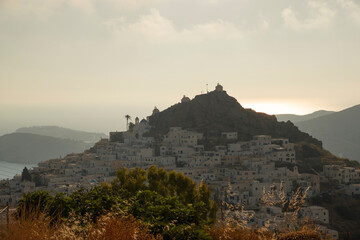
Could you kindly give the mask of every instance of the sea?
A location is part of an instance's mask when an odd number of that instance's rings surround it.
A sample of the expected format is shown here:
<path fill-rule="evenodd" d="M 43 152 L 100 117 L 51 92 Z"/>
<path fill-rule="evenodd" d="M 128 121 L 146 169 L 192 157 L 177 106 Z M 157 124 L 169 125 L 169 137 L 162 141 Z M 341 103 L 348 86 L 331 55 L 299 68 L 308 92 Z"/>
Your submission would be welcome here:
<path fill-rule="evenodd" d="M 0 180 L 7 179 L 11 179 L 17 174 L 21 174 L 23 169 L 26 167 L 29 169 L 38 165 L 34 164 L 29 164 L 11 163 L 3 161 L 0 161 Z"/>

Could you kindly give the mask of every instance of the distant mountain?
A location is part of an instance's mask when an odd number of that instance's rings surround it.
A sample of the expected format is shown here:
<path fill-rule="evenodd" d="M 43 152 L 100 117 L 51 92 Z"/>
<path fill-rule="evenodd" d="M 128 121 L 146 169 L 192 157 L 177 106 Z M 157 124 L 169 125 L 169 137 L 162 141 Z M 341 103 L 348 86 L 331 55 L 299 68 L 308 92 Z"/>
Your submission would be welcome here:
<path fill-rule="evenodd" d="M 277 120 L 287 122 L 285 121 L 290 121 L 294 123 L 310 120 L 316 118 L 328 115 L 336 112 L 332 111 L 319 110 L 310 114 L 303 115 L 289 114 L 280 114 L 276 115 Z"/>
<path fill-rule="evenodd" d="M 102 138 L 108 138 L 106 137 L 108 136 L 103 133 L 94 133 L 82 131 L 74 130 L 66 128 L 55 126 L 36 126 L 32 127 L 26 127 L 20 128 L 15 131 L 18 133 L 28 133 L 40 135 L 47 136 L 64 139 L 68 139 L 90 143 L 94 143 L 98 141 Z"/>
<path fill-rule="evenodd" d="M 60 156 L 64 156 L 70 153 L 81 153 L 86 149 L 92 146 L 92 144 L 88 144 L 83 142 L 66 139 L 61 139 L 52 137 L 33 134 L 27 133 L 13 133 L 0 136 L 0 161 L 3 161 L 15 163 L 32 163 L 32 164 L 36 163 L 53 158 L 56 158 Z"/>
<path fill-rule="evenodd" d="M 357 105 L 350 108 L 324 116 L 316 118 L 306 121 L 295 123 L 302 131 L 307 132 L 313 136 L 323 141 L 324 148 L 329 150 L 336 155 L 345 157 L 354 160 L 360 161 L 360 105 Z"/>

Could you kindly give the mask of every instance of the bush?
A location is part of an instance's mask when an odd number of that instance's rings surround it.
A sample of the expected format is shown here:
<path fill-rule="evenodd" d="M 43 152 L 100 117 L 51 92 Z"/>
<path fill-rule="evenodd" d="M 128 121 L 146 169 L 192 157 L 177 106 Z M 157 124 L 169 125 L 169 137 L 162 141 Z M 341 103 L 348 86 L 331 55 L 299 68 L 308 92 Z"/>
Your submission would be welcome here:
<path fill-rule="evenodd" d="M 107 184 L 103 184 L 90 190 L 80 189 L 69 196 L 62 194 L 58 194 L 54 197 L 47 192 L 36 192 L 23 195 L 18 207 L 17 212 L 17 216 L 25 216 L 30 214 L 30 209 L 36 209 L 41 213 L 50 218 L 52 223 L 60 221 L 65 223 L 79 226 L 78 235 L 85 236 L 89 224 L 96 224 L 99 219 L 110 212 L 125 214 L 130 214 L 141 221 L 148 226 L 149 230 L 154 234 L 165 234 L 166 239 L 196 239 L 198 236 L 205 240 L 207 235 L 204 230 L 215 222 L 216 216 L 217 206 L 214 202 L 210 200 L 210 192 L 205 184 L 196 185 L 190 178 L 186 177 L 181 173 L 172 172 L 168 172 L 163 169 L 154 167 L 150 167 L 147 171 L 137 168 L 129 171 L 125 168 L 118 171 L 116 180 L 111 185 Z"/>
<path fill-rule="evenodd" d="M 337 206 L 334 208 L 337 213 L 344 218 L 350 220 L 356 220 L 357 218 L 357 217 L 356 213 L 355 213 L 346 206 Z"/>
<path fill-rule="evenodd" d="M 321 238 L 318 233 L 314 232 L 304 231 L 300 231 L 298 232 L 294 232 L 283 234 L 277 237 L 277 240 L 321 240 Z"/>

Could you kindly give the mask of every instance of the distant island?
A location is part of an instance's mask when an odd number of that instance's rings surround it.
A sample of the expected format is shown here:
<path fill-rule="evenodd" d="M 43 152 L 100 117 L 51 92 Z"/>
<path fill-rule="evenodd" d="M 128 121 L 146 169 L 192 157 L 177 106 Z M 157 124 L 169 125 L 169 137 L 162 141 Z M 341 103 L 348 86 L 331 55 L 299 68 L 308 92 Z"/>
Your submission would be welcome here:
<path fill-rule="evenodd" d="M 13 133 L 0 136 L 0 161 L 3 161 L 12 163 L 35 164 L 48 159 L 60 157 L 72 153 L 80 153 L 89 148 L 96 142 L 103 138 L 107 138 L 107 135 L 100 133 L 93 133 L 75 130 L 54 126 L 36 126 L 32 127 L 24 127 L 18 129 Z"/>
<path fill-rule="evenodd" d="M 102 138 L 104 138 L 108 137 L 106 134 L 102 133 L 95 133 L 76 130 L 55 126 L 34 126 L 32 127 L 24 127 L 20 128 L 15 131 L 17 133 L 27 133 L 41 135 L 46 136 L 63 139 L 68 139 L 76 141 L 79 141 L 87 143 L 94 143 L 98 141 Z"/>

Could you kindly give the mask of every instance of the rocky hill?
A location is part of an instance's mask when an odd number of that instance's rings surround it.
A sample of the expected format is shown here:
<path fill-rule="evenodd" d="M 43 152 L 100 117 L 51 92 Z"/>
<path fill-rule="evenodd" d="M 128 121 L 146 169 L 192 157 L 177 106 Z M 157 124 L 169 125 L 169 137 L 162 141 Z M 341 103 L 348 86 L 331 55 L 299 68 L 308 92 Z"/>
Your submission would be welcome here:
<path fill-rule="evenodd" d="M 263 113 L 258 113 L 250 109 L 245 109 L 238 103 L 236 99 L 230 96 L 224 91 L 214 91 L 209 93 L 196 96 L 192 101 L 176 104 L 165 110 L 149 117 L 150 123 L 152 127 L 150 134 L 154 136 L 162 135 L 167 133 L 169 127 L 178 126 L 187 129 L 204 133 L 206 138 L 210 138 L 214 137 L 219 138 L 222 132 L 237 131 L 239 140 L 244 141 L 250 140 L 254 135 L 265 134 L 275 137 L 281 137 L 288 138 L 293 142 L 307 141 L 321 147 L 321 142 L 307 134 L 298 130 L 299 129 L 290 122 L 278 122 L 275 116 L 268 115 Z"/>
<path fill-rule="evenodd" d="M 169 128 L 177 126 L 186 129 L 203 133 L 205 138 L 202 144 L 204 144 L 206 149 L 213 149 L 216 145 L 228 143 L 221 138 L 221 132 L 237 132 L 239 141 L 246 141 L 251 140 L 252 136 L 261 134 L 270 135 L 275 138 L 287 138 L 292 142 L 296 143 L 296 150 L 298 155 L 298 159 L 301 165 L 300 169 L 309 172 L 315 170 L 322 171 L 322 165 L 334 162 L 339 163 L 349 164 L 348 160 L 339 158 L 322 149 L 322 142 L 306 133 L 301 131 L 290 121 L 284 122 L 278 122 L 275 116 L 259 113 L 252 110 L 243 108 L 236 99 L 230 96 L 224 91 L 214 91 L 209 93 L 200 95 L 189 101 L 176 104 L 161 112 L 154 114 L 149 117 L 149 123 L 152 127 L 148 135 L 158 138 L 167 133 Z"/>

